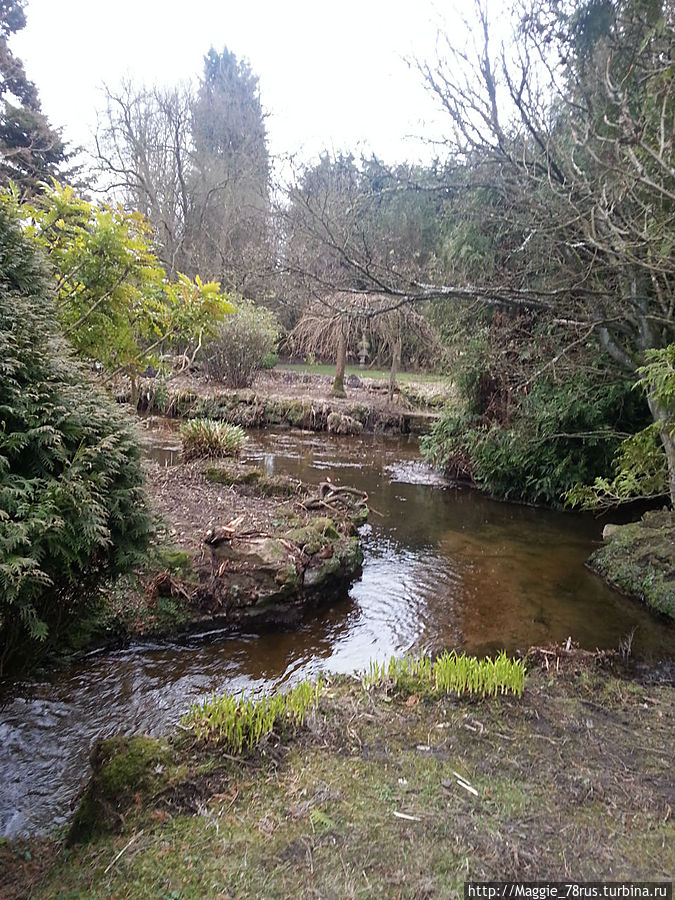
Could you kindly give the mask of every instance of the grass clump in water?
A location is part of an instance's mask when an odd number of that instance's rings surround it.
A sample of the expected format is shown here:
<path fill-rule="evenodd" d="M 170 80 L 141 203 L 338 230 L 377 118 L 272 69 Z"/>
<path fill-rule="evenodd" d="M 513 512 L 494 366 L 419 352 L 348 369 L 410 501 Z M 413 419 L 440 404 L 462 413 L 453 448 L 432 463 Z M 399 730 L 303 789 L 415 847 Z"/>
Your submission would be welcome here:
<path fill-rule="evenodd" d="M 240 426 L 232 425 L 206 418 L 189 420 L 181 425 L 180 433 L 185 461 L 197 458 L 215 458 L 239 455 L 247 439 L 243 430 Z"/>
<path fill-rule="evenodd" d="M 522 661 L 509 659 L 503 650 L 495 659 L 488 658 L 480 659 L 453 651 L 444 653 L 433 661 L 429 655 L 423 654 L 419 657 L 408 655 L 402 658 L 392 658 L 388 664 L 371 662 L 368 671 L 362 678 L 365 689 L 388 686 L 402 693 L 418 693 L 433 696 L 455 693 L 459 695 L 471 695 L 483 697 L 509 693 L 521 697 L 525 679 L 525 667 Z"/>
<path fill-rule="evenodd" d="M 314 683 L 302 681 L 286 693 L 265 696 L 255 699 L 227 694 L 192 706 L 182 721 L 183 727 L 192 730 L 198 739 L 212 744 L 225 746 L 230 752 L 239 753 L 253 748 L 278 725 L 283 728 L 290 724 L 295 727 L 303 725 L 311 709 L 315 707 L 322 688 L 322 681 Z"/>

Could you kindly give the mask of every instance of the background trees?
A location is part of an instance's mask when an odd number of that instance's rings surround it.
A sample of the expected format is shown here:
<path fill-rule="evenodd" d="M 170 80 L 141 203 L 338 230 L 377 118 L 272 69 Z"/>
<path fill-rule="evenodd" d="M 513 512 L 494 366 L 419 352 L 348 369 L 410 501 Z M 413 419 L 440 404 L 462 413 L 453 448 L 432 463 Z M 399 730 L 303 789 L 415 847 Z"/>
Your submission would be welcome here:
<path fill-rule="evenodd" d="M 2 156 L 0 163 L 0 185 L 5 186 L 12 180 L 24 194 L 29 195 L 40 191 L 40 182 L 47 182 L 52 177 L 64 177 L 63 166 L 70 157 L 58 131 L 53 129 L 41 111 L 37 88 L 28 79 L 22 62 L 12 54 L 8 43 L 10 36 L 25 27 L 26 22 L 24 10 L 25 0 L 0 0 L 0 152 Z"/>
<path fill-rule="evenodd" d="M 456 207 L 477 232 L 488 224 L 492 248 L 499 244 L 495 263 L 477 276 L 481 291 L 494 287 L 497 297 L 512 307 L 526 298 L 541 322 L 557 335 L 562 355 L 583 344 L 605 354 L 603 365 L 630 379 L 645 361 L 647 352 L 673 342 L 675 173 L 673 151 L 675 117 L 671 58 L 675 35 L 672 4 L 641 0 L 593 1 L 581 4 L 529 4 L 518 10 L 514 42 L 495 45 L 485 4 L 476 3 L 479 37 L 469 51 L 449 40 L 438 63 L 420 68 L 453 124 L 449 141 L 457 158 L 466 162 L 459 172 L 463 189 Z M 648 402 L 672 471 L 675 464 L 672 408 L 667 409 L 648 390 Z M 488 209 L 475 201 L 487 193 L 491 199 Z"/>
<path fill-rule="evenodd" d="M 196 241 L 196 259 L 199 270 L 210 278 L 220 281 L 227 289 L 254 298 L 261 290 L 260 278 L 269 264 L 269 162 L 263 113 L 258 90 L 258 80 L 247 64 L 225 48 L 221 54 L 211 49 L 205 58 L 204 73 L 192 109 L 192 137 L 194 145 L 195 189 L 199 237 Z"/>
<path fill-rule="evenodd" d="M 169 89 L 139 88 L 127 82 L 118 90 L 108 89 L 104 123 L 97 137 L 98 165 L 110 191 L 131 208 L 142 212 L 152 225 L 159 257 L 171 279 L 179 272 L 216 281 L 226 290 L 251 297 L 263 293 L 261 278 L 270 266 L 270 235 L 269 164 L 264 119 L 258 91 L 258 81 L 248 65 L 226 49 L 220 54 L 211 49 L 205 58 L 203 78 L 196 90 L 188 85 Z"/>
<path fill-rule="evenodd" d="M 330 191 L 307 190 L 302 181 L 292 193 L 291 211 L 299 222 L 301 264 L 288 241 L 287 268 L 320 286 L 330 280 L 342 290 L 389 296 L 392 306 L 435 299 L 451 302 L 457 312 L 436 317 L 447 332 L 484 330 L 483 348 L 498 356 L 494 389 L 501 392 L 500 418 L 514 420 L 530 406 L 534 383 L 551 381 L 553 386 L 585 372 L 589 406 L 601 384 L 616 384 L 624 397 L 650 352 L 673 343 L 675 198 L 675 96 L 672 89 L 672 55 L 675 44 L 674 8 L 670 0 L 587 0 L 579 3 L 523 2 L 514 10 L 511 36 L 497 40 L 486 3 L 477 0 L 467 17 L 466 30 L 441 40 L 438 60 L 419 64 L 419 71 L 447 116 L 446 160 L 421 176 L 410 170 L 379 191 L 380 179 L 351 178 L 341 207 Z M 409 245 L 402 258 L 373 225 L 372 210 L 378 210 L 410 208 L 416 194 L 434 200 L 437 223 L 429 253 Z M 672 473 L 675 469 L 674 412 L 647 390 L 647 401 Z M 593 432 L 619 430 L 619 422 L 590 414 Z M 620 425 L 633 431 L 639 419 Z M 574 430 L 588 438 L 589 425 Z M 558 496 L 563 482 L 549 486 Z M 323 250 L 307 253 L 313 242 Z M 473 303 L 473 315 L 461 312 Z"/>

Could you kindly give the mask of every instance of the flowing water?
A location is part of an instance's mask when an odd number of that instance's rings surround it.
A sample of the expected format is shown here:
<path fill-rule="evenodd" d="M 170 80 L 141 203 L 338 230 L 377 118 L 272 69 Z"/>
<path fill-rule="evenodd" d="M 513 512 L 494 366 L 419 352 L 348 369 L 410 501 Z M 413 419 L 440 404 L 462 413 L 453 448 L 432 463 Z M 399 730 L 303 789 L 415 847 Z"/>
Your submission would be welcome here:
<path fill-rule="evenodd" d="M 191 703 L 212 692 L 269 689 L 317 672 L 350 672 L 409 649 L 435 651 L 455 647 L 474 653 L 526 650 L 530 645 L 572 638 L 587 649 L 614 647 L 634 629 L 633 652 L 655 658 L 674 656 L 674 629 L 653 618 L 638 604 L 615 593 L 584 568 L 584 561 L 600 538 L 601 525 L 591 518 L 493 502 L 472 491 L 453 489 L 421 462 L 415 439 L 366 436 L 352 439 L 285 431 L 252 434 L 245 455 L 272 473 L 290 474 L 312 483 L 329 477 L 367 491 L 374 512 L 363 534 L 365 557 L 363 576 L 344 601 L 315 613 L 296 631 L 261 635 L 211 636 L 207 642 L 136 645 L 124 651 L 99 654 L 43 680 L 13 685 L 0 711 L 0 834 L 19 835 L 66 821 L 71 799 L 88 775 L 88 753 L 95 739 L 121 732 L 162 732 L 178 720 Z M 163 430 L 152 438 L 152 455 L 164 465 L 178 459 L 176 435 Z"/>

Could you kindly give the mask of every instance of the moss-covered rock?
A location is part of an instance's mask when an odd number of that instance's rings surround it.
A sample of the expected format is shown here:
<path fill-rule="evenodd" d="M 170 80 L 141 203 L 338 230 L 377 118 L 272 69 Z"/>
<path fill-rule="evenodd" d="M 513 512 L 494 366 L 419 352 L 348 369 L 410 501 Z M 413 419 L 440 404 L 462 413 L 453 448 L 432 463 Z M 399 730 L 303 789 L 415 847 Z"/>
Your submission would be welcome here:
<path fill-rule="evenodd" d="M 297 544 L 308 554 L 314 554 L 330 541 L 339 538 L 339 532 L 335 522 L 331 519 L 326 517 L 317 517 L 308 521 L 304 526 L 291 529 L 284 534 L 284 538 Z"/>
<path fill-rule="evenodd" d="M 332 412 L 327 418 L 327 430 L 332 433 L 342 435 L 357 435 L 363 433 L 363 426 L 362 422 L 348 415 L 337 412 Z"/>
<path fill-rule="evenodd" d="M 96 834 L 119 830 L 124 821 L 122 813 L 131 805 L 134 794 L 141 791 L 147 792 L 153 784 L 160 781 L 170 760 L 168 745 L 164 742 L 146 736 L 116 737 L 98 743 L 91 753 L 92 777 L 86 788 L 68 834 L 68 845 L 87 841 Z"/>
<path fill-rule="evenodd" d="M 326 546 L 324 550 L 330 550 L 331 553 L 319 551 L 313 556 L 303 575 L 303 582 L 305 590 L 324 588 L 332 582 L 345 584 L 354 580 L 360 572 L 363 561 L 363 553 L 359 542 L 356 537 L 341 540 L 338 545 L 332 544 Z"/>
<path fill-rule="evenodd" d="M 224 484 L 229 486 L 236 485 L 242 485 L 257 484 L 263 476 L 262 471 L 256 467 L 227 465 L 207 467 L 204 472 L 204 476 L 209 482 Z"/>
<path fill-rule="evenodd" d="M 675 619 L 675 514 L 668 510 L 648 512 L 637 522 L 607 530 L 606 539 L 601 548 L 594 552 L 589 561 L 590 567 L 616 588 L 643 601 L 651 608 Z"/>
<path fill-rule="evenodd" d="M 156 562 L 159 567 L 173 573 L 179 573 L 183 575 L 189 575 L 192 570 L 192 560 L 189 552 L 177 548 L 160 546 L 156 548 L 155 553 Z"/>

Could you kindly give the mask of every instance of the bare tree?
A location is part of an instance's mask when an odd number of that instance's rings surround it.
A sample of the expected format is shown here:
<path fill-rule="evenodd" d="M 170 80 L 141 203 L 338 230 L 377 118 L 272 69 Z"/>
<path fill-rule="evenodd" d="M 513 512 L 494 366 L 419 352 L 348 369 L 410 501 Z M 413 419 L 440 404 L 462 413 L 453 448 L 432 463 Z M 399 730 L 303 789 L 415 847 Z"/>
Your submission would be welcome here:
<path fill-rule="evenodd" d="M 192 96 L 187 86 L 165 90 L 157 88 L 137 89 L 129 82 L 124 82 L 119 90 L 106 89 L 106 107 L 104 123 L 96 135 L 97 158 L 100 172 L 104 175 L 106 189 L 121 197 L 130 207 L 139 211 L 149 219 L 155 231 L 158 254 L 171 279 L 175 279 L 178 271 L 193 275 L 194 238 L 193 153 L 190 129 Z"/>
<path fill-rule="evenodd" d="M 117 90 L 106 88 L 106 108 L 96 141 L 98 162 L 107 190 L 148 217 L 155 233 L 158 255 L 172 278 L 179 272 L 219 281 L 224 289 L 250 296 L 260 293 L 259 274 L 269 269 L 270 239 L 269 167 L 264 120 L 257 89 L 257 80 L 248 66 L 226 50 L 221 55 L 211 50 L 205 59 L 205 73 L 198 90 L 189 85 L 168 89 L 137 87 L 127 81 Z"/>
<path fill-rule="evenodd" d="M 312 271 L 305 258 L 288 257 L 287 268 L 323 287 L 336 279 L 343 294 L 369 292 L 389 297 L 389 309 L 431 298 L 473 301 L 531 311 L 569 335 L 568 346 L 596 339 L 617 370 L 632 373 L 644 362 L 646 351 L 674 341 L 675 271 L 675 102 L 671 72 L 675 35 L 673 0 L 644 5 L 633 0 L 591 1 L 579 4 L 524 0 L 514 13 L 512 39 L 496 43 L 485 0 L 476 0 L 465 35 L 441 38 L 437 61 L 418 64 L 420 73 L 447 115 L 447 162 L 434 189 L 444 198 L 443 215 L 463 243 L 462 252 L 471 246 L 470 229 L 490 244 L 490 264 L 470 270 L 458 253 L 445 268 L 391 261 L 380 253 L 359 216 L 359 203 L 370 202 L 365 191 L 348 206 L 348 216 L 340 222 L 323 197 L 297 191 L 306 243 L 323 243 L 330 263 Z M 675 501 L 675 460 L 674 411 L 648 398 L 669 462 L 672 496 Z M 426 187 L 409 180 L 400 190 L 422 190 Z"/>

